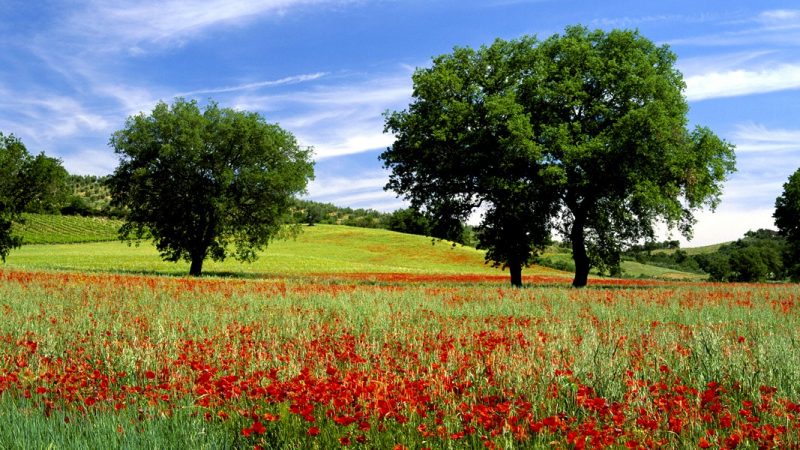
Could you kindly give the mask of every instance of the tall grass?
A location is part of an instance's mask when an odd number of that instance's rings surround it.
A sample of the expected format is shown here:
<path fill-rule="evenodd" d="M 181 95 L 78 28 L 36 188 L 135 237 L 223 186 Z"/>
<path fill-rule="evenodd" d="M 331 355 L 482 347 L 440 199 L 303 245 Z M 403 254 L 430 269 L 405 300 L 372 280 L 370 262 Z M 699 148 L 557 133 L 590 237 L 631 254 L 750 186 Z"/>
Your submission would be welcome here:
<path fill-rule="evenodd" d="M 606 285 L 582 290 L 550 285 L 517 290 L 494 284 L 372 282 L 355 279 L 300 277 L 288 281 L 192 280 L 169 278 L 0 271 L 0 303 L 4 309 L 0 337 L 0 447 L 23 441 L 26 448 L 108 448 L 238 448 L 257 445 L 267 448 L 334 448 L 346 445 L 364 448 L 453 448 L 491 446 L 514 448 L 590 444 L 596 437 L 602 445 L 690 447 L 708 440 L 723 447 L 731 439 L 752 447 L 800 445 L 800 428 L 793 408 L 800 399 L 800 287 L 788 285 Z M 753 437 L 783 426 L 772 441 Z"/>

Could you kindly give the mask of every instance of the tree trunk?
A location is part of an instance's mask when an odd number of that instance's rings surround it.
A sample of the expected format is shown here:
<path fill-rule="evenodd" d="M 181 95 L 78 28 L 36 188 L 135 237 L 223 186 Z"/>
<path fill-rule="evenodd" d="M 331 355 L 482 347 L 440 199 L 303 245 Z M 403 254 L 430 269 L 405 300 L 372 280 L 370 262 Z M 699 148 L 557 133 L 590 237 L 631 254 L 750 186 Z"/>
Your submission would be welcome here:
<path fill-rule="evenodd" d="M 201 257 L 193 256 L 191 262 L 190 270 L 189 275 L 192 276 L 201 276 L 202 266 L 205 258 Z"/>
<path fill-rule="evenodd" d="M 581 288 L 586 286 L 588 282 L 588 276 L 590 268 L 590 263 L 586 249 L 584 231 L 584 226 L 585 218 L 581 217 L 576 217 L 573 223 L 570 235 L 572 246 L 573 259 L 575 264 L 575 274 L 572 286 L 576 288 Z"/>
<path fill-rule="evenodd" d="M 511 280 L 511 285 L 515 287 L 522 287 L 522 264 L 518 262 L 509 262 L 508 267 L 510 272 Z"/>

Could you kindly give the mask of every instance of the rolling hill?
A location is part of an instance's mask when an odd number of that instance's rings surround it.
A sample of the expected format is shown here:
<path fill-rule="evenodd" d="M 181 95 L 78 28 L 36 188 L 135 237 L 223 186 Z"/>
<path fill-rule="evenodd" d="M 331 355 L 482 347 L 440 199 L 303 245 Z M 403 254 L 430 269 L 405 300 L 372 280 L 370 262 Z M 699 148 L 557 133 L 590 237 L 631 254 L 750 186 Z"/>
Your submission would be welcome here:
<path fill-rule="evenodd" d="M 434 242 L 428 237 L 398 233 L 381 229 L 360 228 L 338 225 L 318 225 L 313 227 L 303 226 L 303 232 L 295 239 L 274 241 L 254 264 L 240 263 L 232 259 L 221 262 L 207 261 L 203 268 L 206 274 L 241 274 L 247 276 L 276 276 L 315 273 L 402 273 L 423 274 L 427 273 L 504 275 L 508 273 L 484 264 L 484 252 L 473 248 L 444 242 Z M 188 262 L 173 263 L 161 261 L 155 248 L 148 242 L 130 246 L 117 240 L 117 231 L 122 221 L 99 217 L 89 217 L 25 214 L 25 223 L 15 225 L 15 229 L 23 238 L 26 245 L 10 253 L 6 267 L 30 269 L 96 271 L 112 271 L 182 275 L 188 273 Z M 622 264 L 626 276 L 670 279 L 701 280 L 703 276 L 627 261 Z M 570 277 L 572 274 L 538 266 L 533 266 L 523 271 L 524 275 L 543 274 Z M 557 254 L 557 258 L 569 261 L 569 254 Z"/>

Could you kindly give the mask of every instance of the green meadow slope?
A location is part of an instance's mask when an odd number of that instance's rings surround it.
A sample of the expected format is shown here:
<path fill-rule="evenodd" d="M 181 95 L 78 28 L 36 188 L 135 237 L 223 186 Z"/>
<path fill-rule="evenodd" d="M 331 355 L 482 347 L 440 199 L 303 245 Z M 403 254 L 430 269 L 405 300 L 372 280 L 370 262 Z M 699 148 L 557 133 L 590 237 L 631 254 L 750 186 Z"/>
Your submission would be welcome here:
<path fill-rule="evenodd" d="M 316 273 L 392 273 L 499 274 L 508 273 L 484 264 L 484 252 L 472 248 L 439 241 L 434 243 L 430 238 L 382 230 L 335 225 L 318 225 L 313 227 L 303 226 L 301 235 L 294 239 L 273 241 L 255 263 L 240 263 L 232 259 L 222 262 L 206 261 L 203 272 L 210 275 L 241 274 L 247 276 L 275 276 Z M 138 246 L 130 246 L 117 240 L 117 234 L 121 221 L 108 218 L 27 214 L 24 223 L 15 225 L 15 231 L 23 237 L 25 245 L 11 252 L 5 267 L 27 269 L 126 272 L 182 275 L 188 273 L 188 262 L 171 263 L 162 261 L 151 243 L 145 241 Z M 701 280 L 704 276 L 664 269 L 659 267 L 627 261 L 622 264 L 626 276 L 670 279 Z M 535 266 L 525 270 L 523 274 L 561 274 L 568 278 L 571 274 Z M 566 260 L 571 259 L 569 254 L 551 255 Z"/>
<path fill-rule="evenodd" d="M 267 276 L 272 275 L 322 273 L 460 273 L 503 274 L 500 270 L 484 265 L 484 253 L 473 248 L 442 242 L 433 243 L 430 238 L 382 230 L 333 225 L 319 225 L 311 227 L 304 226 L 301 234 L 294 239 L 273 241 L 253 264 L 240 263 L 232 259 L 222 262 L 206 261 L 203 273 L 220 275 L 237 273 Z M 103 271 L 115 271 L 145 273 L 188 274 L 188 262 L 173 263 L 161 261 L 154 246 L 148 242 L 131 246 L 119 241 L 71 244 L 62 243 L 27 245 L 15 250 L 9 255 L 6 266 L 10 268 L 58 270 Z M 42 233 L 30 229 L 22 233 L 24 237 L 41 235 Z M 532 268 L 525 273 L 540 272 L 555 273 L 549 270 Z M 67 237 L 60 237 L 53 242 L 67 242 Z M 116 237 L 116 230 L 108 235 L 110 240 Z M 28 221 L 28 226 L 33 226 L 36 222 Z"/>
<path fill-rule="evenodd" d="M 91 217 L 56 215 L 34 214 L 24 214 L 22 223 L 14 223 L 14 232 L 22 237 L 25 244 L 50 244 L 113 241 L 117 239 L 117 234 L 122 222 L 118 220 L 104 217 Z"/>

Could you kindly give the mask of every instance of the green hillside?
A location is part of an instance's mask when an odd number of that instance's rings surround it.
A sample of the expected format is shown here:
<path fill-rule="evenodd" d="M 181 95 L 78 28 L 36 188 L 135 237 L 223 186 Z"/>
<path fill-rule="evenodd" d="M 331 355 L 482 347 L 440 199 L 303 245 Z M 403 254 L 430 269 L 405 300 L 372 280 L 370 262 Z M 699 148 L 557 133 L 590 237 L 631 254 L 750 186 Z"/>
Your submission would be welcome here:
<path fill-rule="evenodd" d="M 729 244 L 733 241 L 726 242 L 720 243 L 703 246 L 682 248 L 681 250 L 685 252 L 688 255 L 708 254 L 717 252 L 723 245 Z M 674 249 L 662 249 L 660 250 L 654 250 L 653 253 L 662 253 L 671 254 L 677 251 Z"/>
<path fill-rule="evenodd" d="M 502 274 L 503 272 L 484 264 L 484 253 L 471 247 L 453 246 L 446 242 L 437 242 L 434 246 L 430 238 L 382 230 L 332 225 L 319 225 L 311 227 L 303 227 L 303 231 L 296 239 L 273 242 L 254 264 L 243 264 L 231 259 L 220 263 L 208 260 L 204 266 L 204 274 L 240 273 L 265 276 L 274 275 L 350 272 L 389 273 L 463 273 Z M 116 241 L 79 244 L 25 245 L 9 254 L 6 266 L 14 268 L 101 271 L 151 272 L 170 274 L 188 274 L 188 263 L 173 263 L 161 261 L 152 243 L 144 242 L 138 247 Z M 524 273 L 544 272 L 555 273 L 548 269 L 532 269 Z M 73 235 L 73 242 L 79 238 Z"/>
<path fill-rule="evenodd" d="M 14 224 L 14 233 L 22 236 L 24 244 L 52 244 L 112 241 L 117 239 L 117 233 L 122 222 L 118 220 L 101 217 L 91 217 L 33 214 L 23 214 L 24 222 Z"/>
<path fill-rule="evenodd" d="M 294 240 L 273 242 L 254 264 L 245 264 L 230 260 L 219 263 L 208 260 L 203 268 L 206 274 L 227 274 L 276 275 L 341 272 L 396 273 L 462 273 L 501 274 L 506 273 L 484 264 L 483 252 L 467 246 L 453 246 L 445 242 L 432 243 L 431 238 L 376 229 L 360 228 L 338 225 L 318 225 L 313 227 L 303 226 L 303 232 Z M 188 272 L 188 263 L 172 263 L 161 261 L 152 243 L 144 242 L 139 246 L 130 246 L 117 240 L 117 233 L 122 221 L 100 217 L 91 217 L 25 214 L 25 224 L 15 224 L 15 231 L 23 237 L 25 245 L 9 254 L 7 266 L 30 269 L 148 272 L 171 274 L 184 274 Z M 623 270 L 626 277 L 639 277 L 692 280 L 703 280 L 706 276 L 661 268 L 632 261 L 624 261 Z M 554 248 L 545 254 L 551 261 L 562 261 L 565 267 L 571 263 L 570 255 Z M 571 273 L 535 266 L 525 270 L 524 274 L 560 274 L 568 278 Z"/>

